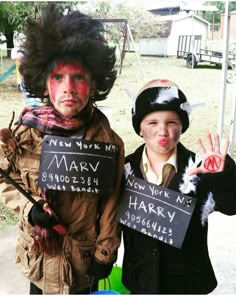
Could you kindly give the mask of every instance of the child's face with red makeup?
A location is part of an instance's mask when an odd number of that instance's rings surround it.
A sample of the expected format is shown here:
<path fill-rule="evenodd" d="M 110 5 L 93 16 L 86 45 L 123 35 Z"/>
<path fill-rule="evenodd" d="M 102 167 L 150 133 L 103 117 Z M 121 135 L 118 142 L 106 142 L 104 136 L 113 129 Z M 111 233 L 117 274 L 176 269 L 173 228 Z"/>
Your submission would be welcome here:
<path fill-rule="evenodd" d="M 91 77 L 87 70 L 86 70 L 81 66 L 77 63 L 67 63 L 69 64 L 58 63 L 56 67 L 52 71 L 49 76 L 47 80 L 47 89 L 49 94 L 50 100 L 56 110 L 64 116 L 70 118 L 76 115 L 88 104 L 89 96 L 94 94 L 95 90 L 95 82 L 91 80 Z"/>

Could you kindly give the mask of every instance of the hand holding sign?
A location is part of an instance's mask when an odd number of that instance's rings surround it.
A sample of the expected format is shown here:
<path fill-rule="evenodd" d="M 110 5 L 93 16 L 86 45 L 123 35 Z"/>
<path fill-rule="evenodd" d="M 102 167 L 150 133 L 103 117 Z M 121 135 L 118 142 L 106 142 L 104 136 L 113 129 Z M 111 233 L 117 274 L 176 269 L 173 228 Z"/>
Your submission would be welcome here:
<path fill-rule="evenodd" d="M 217 133 L 215 136 L 215 144 L 213 144 L 212 137 L 210 133 L 208 133 L 207 136 L 207 148 L 205 148 L 200 138 L 197 142 L 198 144 L 199 151 L 202 157 L 202 161 L 201 166 L 190 170 L 188 172 L 189 175 L 197 174 L 201 174 L 212 173 L 222 172 L 224 168 L 225 160 L 227 153 L 229 145 L 229 141 L 227 140 L 224 147 L 222 152 L 220 152 L 220 143 L 219 136 Z"/>

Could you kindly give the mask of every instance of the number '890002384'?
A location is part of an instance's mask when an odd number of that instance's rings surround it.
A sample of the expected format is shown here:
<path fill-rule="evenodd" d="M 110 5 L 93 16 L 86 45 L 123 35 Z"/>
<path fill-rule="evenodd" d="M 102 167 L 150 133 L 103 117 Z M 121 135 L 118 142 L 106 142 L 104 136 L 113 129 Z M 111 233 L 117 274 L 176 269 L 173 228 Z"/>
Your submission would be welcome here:
<path fill-rule="evenodd" d="M 85 185 L 89 186 L 94 185 L 98 186 L 98 178 L 94 177 L 94 178 L 87 176 L 89 177 L 77 176 L 71 176 L 54 174 L 50 173 L 48 174 L 45 172 L 43 172 L 42 175 L 42 181 L 45 182 L 49 181 L 57 183 L 69 183 L 76 184 Z"/>

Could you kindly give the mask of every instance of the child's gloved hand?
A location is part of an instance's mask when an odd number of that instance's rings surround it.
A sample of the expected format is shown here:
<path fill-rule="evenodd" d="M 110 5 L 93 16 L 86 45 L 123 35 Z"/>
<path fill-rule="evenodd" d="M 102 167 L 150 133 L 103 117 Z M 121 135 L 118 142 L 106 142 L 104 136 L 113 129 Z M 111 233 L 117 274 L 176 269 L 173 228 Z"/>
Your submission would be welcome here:
<path fill-rule="evenodd" d="M 37 203 L 33 205 L 29 213 L 28 220 L 30 224 L 34 226 L 37 225 L 43 228 L 51 228 L 56 225 L 58 224 L 58 222 L 57 220 L 54 216 L 50 215 L 48 211 L 47 212 L 48 203 L 44 200 L 40 199 L 42 200 L 37 201 Z"/>
<path fill-rule="evenodd" d="M 94 277 L 97 280 L 103 279 L 108 277 L 109 276 L 111 272 L 113 267 L 113 263 L 107 263 L 109 264 L 101 263 L 97 261 L 93 258 L 91 262 L 91 264 L 88 273 L 89 275 Z"/>

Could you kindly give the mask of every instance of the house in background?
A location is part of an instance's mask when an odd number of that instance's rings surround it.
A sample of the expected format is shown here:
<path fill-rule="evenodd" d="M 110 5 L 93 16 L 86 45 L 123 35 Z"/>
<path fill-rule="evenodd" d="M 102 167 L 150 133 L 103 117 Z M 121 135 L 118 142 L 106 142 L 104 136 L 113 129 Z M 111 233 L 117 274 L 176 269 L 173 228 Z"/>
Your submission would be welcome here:
<path fill-rule="evenodd" d="M 230 38 L 232 39 L 236 39 L 236 11 L 231 11 L 230 14 L 230 21 L 229 25 L 230 31 Z M 223 38 L 224 30 L 224 20 L 225 14 L 221 14 L 220 27 L 220 38 Z"/>
<path fill-rule="evenodd" d="M 162 16 L 160 20 L 164 23 L 163 24 L 159 38 L 144 38 L 140 39 L 139 44 L 139 51 L 141 55 L 160 56 L 176 56 L 178 46 L 179 36 L 186 35 L 201 36 L 201 45 L 204 49 L 205 40 L 209 37 L 210 33 L 210 23 L 198 16 L 192 13 L 185 13 L 181 14 Z"/>
<path fill-rule="evenodd" d="M 140 39 L 139 44 L 139 51 L 141 55 L 164 56 L 176 56 L 178 47 L 179 36 L 188 35 L 192 35 L 194 40 L 195 37 L 201 42 L 201 47 L 205 49 L 205 41 L 211 37 L 210 34 L 211 24 L 199 16 L 200 12 L 211 11 L 213 12 L 218 10 L 216 6 L 212 5 L 204 5 L 200 3 L 201 1 L 152 1 L 146 1 L 143 5 L 144 8 L 159 17 L 162 23 L 162 27 L 158 37 Z M 190 49 L 194 51 L 194 48 Z"/>
<path fill-rule="evenodd" d="M 144 3 L 143 7 L 149 11 L 156 15 L 174 15 L 179 14 L 185 12 L 187 13 L 192 12 L 197 15 L 201 14 L 202 12 L 211 11 L 211 12 L 218 11 L 217 7 L 214 5 L 206 5 L 202 4 L 206 1 L 199 1 L 201 0 L 195 1 L 158 1 L 152 1 L 150 0 L 146 2 L 148 3 Z"/>

